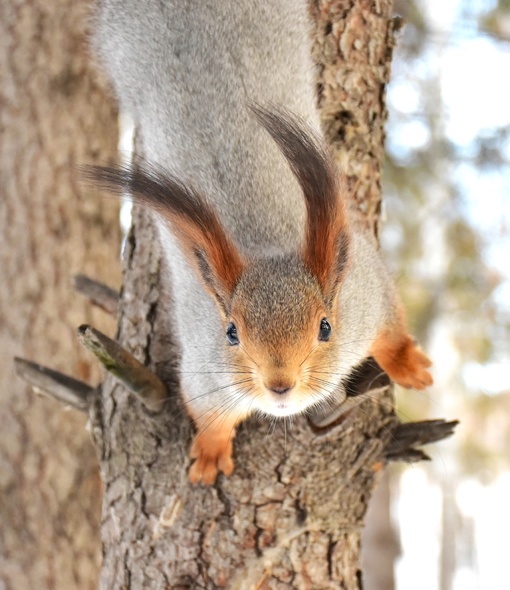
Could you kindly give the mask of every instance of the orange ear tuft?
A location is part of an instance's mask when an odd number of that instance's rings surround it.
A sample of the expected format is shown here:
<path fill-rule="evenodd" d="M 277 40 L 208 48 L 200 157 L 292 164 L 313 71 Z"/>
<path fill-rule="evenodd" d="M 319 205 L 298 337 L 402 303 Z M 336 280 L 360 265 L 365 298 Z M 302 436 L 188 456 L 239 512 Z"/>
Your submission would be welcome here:
<path fill-rule="evenodd" d="M 326 301 L 331 301 L 337 293 L 337 288 L 344 276 L 348 265 L 349 257 L 349 233 L 343 208 L 343 204 L 340 200 L 338 193 L 331 195 L 331 202 L 327 202 L 321 195 L 310 193 L 305 193 L 307 208 L 307 221 L 305 239 L 303 250 L 303 259 L 307 266 L 317 278 L 326 296 Z"/>
<path fill-rule="evenodd" d="M 336 294 L 338 286 L 344 275 L 348 263 L 349 249 L 349 232 L 337 174 L 332 158 L 313 129 L 295 115 L 279 107 L 264 108 L 259 105 L 251 105 L 251 109 L 274 140 L 287 160 L 303 191 L 307 210 L 307 221 L 302 255 L 305 264 L 317 279 L 322 288 L 326 301 L 331 302 Z"/>
<path fill-rule="evenodd" d="M 129 193 L 135 201 L 148 206 L 167 220 L 177 236 L 185 253 L 196 268 L 209 292 L 214 296 L 224 314 L 227 314 L 233 291 L 244 269 L 244 263 L 238 250 L 230 237 L 224 229 L 216 213 L 204 197 L 191 188 L 153 166 L 122 168 L 90 167 L 85 170 L 86 176 L 105 189 L 118 194 Z"/>
<path fill-rule="evenodd" d="M 225 316 L 228 315 L 231 297 L 245 267 L 244 263 L 238 250 L 230 237 L 224 229 L 217 215 L 208 203 L 202 198 L 200 208 L 200 215 L 191 220 L 163 212 L 173 226 L 185 249 L 188 256 L 197 269 L 206 287 L 215 298 Z"/>

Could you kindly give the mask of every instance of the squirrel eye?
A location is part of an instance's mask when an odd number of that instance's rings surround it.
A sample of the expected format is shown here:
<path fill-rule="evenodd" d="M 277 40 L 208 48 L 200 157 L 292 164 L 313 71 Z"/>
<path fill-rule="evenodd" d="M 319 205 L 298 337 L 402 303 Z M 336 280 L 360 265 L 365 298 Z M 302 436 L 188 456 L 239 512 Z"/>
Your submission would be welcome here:
<path fill-rule="evenodd" d="M 329 323 L 325 317 L 321 321 L 320 325 L 319 336 L 319 340 L 324 341 L 328 341 L 330 337 L 331 331 L 331 327 Z"/>
<path fill-rule="evenodd" d="M 236 325 L 231 322 L 228 326 L 226 332 L 227 339 L 231 346 L 233 346 L 238 345 L 240 341 L 239 340 Z"/>

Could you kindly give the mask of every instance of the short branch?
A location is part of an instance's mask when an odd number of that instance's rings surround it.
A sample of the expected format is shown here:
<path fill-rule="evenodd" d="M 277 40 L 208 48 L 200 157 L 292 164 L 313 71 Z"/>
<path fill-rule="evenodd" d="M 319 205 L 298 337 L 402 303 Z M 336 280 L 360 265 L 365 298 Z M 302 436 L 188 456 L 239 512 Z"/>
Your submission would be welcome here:
<path fill-rule="evenodd" d="M 117 292 L 109 287 L 93 280 L 82 274 L 74 276 L 73 281 L 73 286 L 75 290 L 84 295 L 95 305 L 112 315 L 116 315 L 119 296 Z"/>
<path fill-rule="evenodd" d="M 90 396 L 94 389 L 82 382 L 63 374 L 32 362 L 19 358 L 14 358 L 17 375 L 33 386 L 36 391 L 45 393 L 68 405 L 85 412 L 88 412 L 88 401 Z"/>
<path fill-rule="evenodd" d="M 158 377 L 138 361 L 117 343 L 90 326 L 82 325 L 78 330 L 78 337 L 81 343 L 94 354 L 103 366 L 129 389 L 146 408 L 154 412 L 158 412 L 163 408 L 167 395 L 166 387 Z"/>
<path fill-rule="evenodd" d="M 455 420 L 448 422 L 442 419 L 399 424 L 393 432 L 393 438 L 384 451 L 385 458 L 390 461 L 402 460 L 411 462 L 429 459 L 428 455 L 422 451 L 413 447 L 436 442 L 452 435 L 459 422 Z"/>

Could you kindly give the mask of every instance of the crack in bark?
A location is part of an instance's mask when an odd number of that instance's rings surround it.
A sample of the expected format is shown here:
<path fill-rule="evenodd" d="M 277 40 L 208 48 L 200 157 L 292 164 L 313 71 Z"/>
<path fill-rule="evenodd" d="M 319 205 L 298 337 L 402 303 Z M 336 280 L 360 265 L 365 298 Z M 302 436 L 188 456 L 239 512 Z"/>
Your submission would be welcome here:
<path fill-rule="evenodd" d="M 130 229 L 126 238 L 126 242 L 124 250 L 125 254 L 127 251 L 127 257 L 125 262 L 125 266 L 129 269 L 133 268 L 133 264 L 137 243 L 135 229 L 135 227 L 133 224 Z M 124 293 L 121 290 L 120 297 L 121 301 Z"/>
<path fill-rule="evenodd" d="M 327 559 L 327 563 L 328 577 L 333 580 L 333 556 L 334 550 L 337 544 L 328 534 L 329 541 L 328 544 Z"/>
<path fill-rule="evenodd" d="M 199 538 L 197 543 L 198 551 L 196 559 L 196 564 L 200 575 L 202 579 L 206 582 L 208 577 L 207 572 L 207 565 L 208 563 L 204 556 L 206 552 L 205 542 L 206 542 L 208 536 L 204 529 L 205 523 L 198 532 L 199 534 Z M 195 584 L 196 582 L 199 580 L 195 580 Z"/>
<path fill-rule="evenodd" d="M 363 577 L 361 569 L 357 569 L 356 573 L 356 577 L 358 584 L 359 590 L 363 590 Z"/>
<path fill-rule="evenodd" d="M 302 526 L 305 524 L 308 514 L 308 512 L 304 506 L 302 506 L 298 497 L 295 501 L 294 506 L 295 506 L 296 514 L 296 522 L 298 526 Z"/>
<path fill-rule="evenodd" d="M 230 500 L 225 492 L 224 492 L 221 481 L 217 480 L 214 486 L 216 490 L 217 496 L 220 501 L 224 507 L 221 515 L 227 518 L 230 523 L 233 512 L 233 508 Z"/>
<path fill-rule="evenodd" d="M 126 581 L 126 590 L 131 590 L 131 581 L 132 577 L 131 572 L 129 565 L 129 549 L 124 550 L 124 557 L 123 561 L 124 565 L 124 570 Z M 132 589 L 135 590 L 137 589 Z"/>
<path fill-rule="evenodd" d="M 282 480 L 281 468 L 282 468 L 285 463 L 286 460 L 284 456 L 284 458 L 282 458 L 280 462 L 275 466 L 274 471 L 276 475 L 277 479 L 277 483 L 285 484 Z"/>
<path fill-rule="evenodd" d="M 116 397 L 119 386 L 117 383 L 114 383 L 110 392 L 109 393 L 109 400 L 108 400 L 111 405 L 108 412 L 107 423 L 103 432 L 104 433 L 113 431 L 113 424 L 114 420 L 117 416 L 117 404 Z M 104 414 L 105 405 L 104 402 L 102 406 L 103 410 L 102 414 Z M 108 460 L 111 458 L 111 453 L 109 448 Z M 108 440 L 111 441 L 111 440 L 108 436 Z M 103 422 L 104 425 L 104 419 Z"/>
<path fill-rule="evenodd" d="M 260 546 L 260 539 L 264 531 L 264 529 L 258 526 L 257 521 L 257 511 L 254 512 L 253 524 L 255 528 L 255 533 L 254 538 L 255 544 L 254 548 L 256 557 L 261 559 L 263 552 Z"/>
<path fill-rule="evenodd" d="M 151 345 L 154 332 L 155 334 L 154 326 L 155 320 L 157 316 L 158 305 L 159 299 L 157 299 L 150 304 L 148 311 L 146 315 L 146 318 L 150 326 L 150 330 L 148 331 L 146 345 L 144 350 L 145 356 L 145 360 L 144 364 L 147 366 L 150 366 L 152 362 L 151 355 Z M 158 262 L 158 268 L 154 275 L 151 279 L 151 284 L 157 284 L 158 280 L 160 264 Z"/>
<path fill-rule="evenodd" d="M 140 500 L 138 504 L 142 513 L 146 518 L 148 520 L 150 520 L 150 515 L 147 511 L 146 509 L 147 499 L 147 495 L 144 489 L 141 485 L 141 483 L 139 484 L 140 494 Z"/>

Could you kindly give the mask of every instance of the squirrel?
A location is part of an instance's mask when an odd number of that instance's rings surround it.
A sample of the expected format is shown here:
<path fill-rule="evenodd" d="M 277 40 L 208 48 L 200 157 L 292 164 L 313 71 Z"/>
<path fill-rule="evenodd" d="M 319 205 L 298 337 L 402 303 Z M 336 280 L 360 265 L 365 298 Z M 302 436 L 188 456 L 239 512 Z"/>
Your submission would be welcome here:
<path fill-rule="evenodd" d="M 113 84 L 122 111 L 132 116 L 146 159 L 127 168 L 93 167 L 95 181 L 110 192 L 129 192 L 134 200 L 154 210 L 168 272 L 167 281 L 173 303 L 169 312 L 180 354 L 179 380 L 184 405 L 197 430 L 190 451 L 190 481 L 212 484 L 220 471 L 229 476 L 233 470 L 232 445 L 237 425 L 253 413 L 281 417 L 302 413 L 343 393 L 342 381 L 370 355 L 393 381 L 407 388 L 422 389 L 431 384 L 430 361 L 408 333 L 404 311 L 373 238 L 348 208 L 346 188 L 320 133 L 306 0 L 224 0 L 220 2 L 197 2 L 178 0 L 102 0 L 95 16 L 94 47 Z"/>

